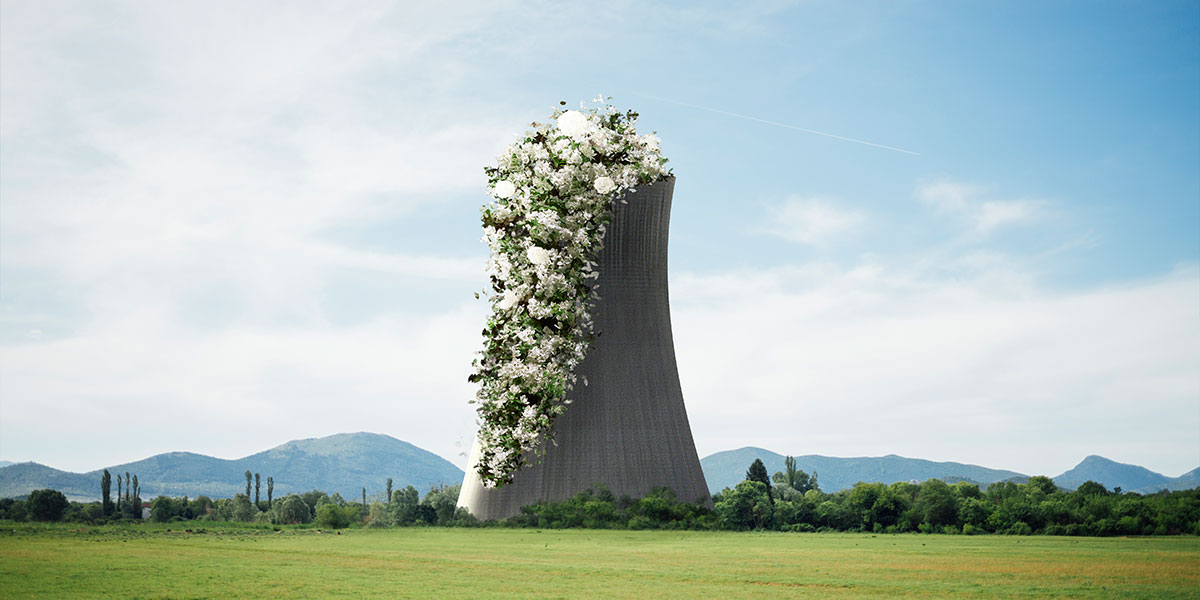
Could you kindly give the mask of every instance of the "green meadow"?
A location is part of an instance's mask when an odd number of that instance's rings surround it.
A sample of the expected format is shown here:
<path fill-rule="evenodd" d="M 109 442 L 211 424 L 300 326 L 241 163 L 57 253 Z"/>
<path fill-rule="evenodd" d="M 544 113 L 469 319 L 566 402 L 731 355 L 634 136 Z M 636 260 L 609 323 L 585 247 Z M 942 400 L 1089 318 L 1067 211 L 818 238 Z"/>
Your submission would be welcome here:
<path fill-rule="evenodd" d="M 442 528 L 349 529 L 336 532 L 305 528 L 255 528 L 220 525 L 184 532 L 177 524 L 91 527 L 16 524 L 0 531 L 0 595 L 6 598 L 483 598 L 596 598 L 751 598 L 776 597 L 847 598 L 1055 598 L 1194 598 L 1200 595 L 1200 539 L 1193 537 L 1115 538 L 1070 538 L 1066 537 L 836 534 Z"/>

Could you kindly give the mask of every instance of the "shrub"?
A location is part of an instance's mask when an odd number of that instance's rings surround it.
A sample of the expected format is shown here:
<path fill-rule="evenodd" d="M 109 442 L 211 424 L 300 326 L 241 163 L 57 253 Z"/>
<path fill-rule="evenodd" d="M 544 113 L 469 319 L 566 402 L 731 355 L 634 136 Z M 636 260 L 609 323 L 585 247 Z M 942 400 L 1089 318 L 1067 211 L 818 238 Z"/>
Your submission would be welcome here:
<path fill-rule="evenodd" d="M 249 500 L 248 496 L 241 494 L 236 494 L 233 500 L 233 504 L 231 514 L 231 520 L 243 522 L 249 522 L 254 521 L 259 512 L 256 506 Z"/>
<path fill-rule="evenodd" d="M 335 529 L 345 528 L 349 525 L 350 519 L 346 510 L 342 507 L 330 502 L 322 504 L 318 507 L 316 517 L 316 522 L 319 526 Z"/>
<path fill-rule="evenodd" d="M 1004 531 L 1005 534 L 1012 535 L 1032 535 L 1033 532 L 1031 527 L 1026 523 L 1022 521 L 1017 521 L 1010 527 Z"/>
<path fill-rule="evenodd" d="M 178 514 L 178 507 L 173 499 L 165 496 L 160 496 L 151 501 L 150 516 L 152 521 L 159 522 L 166 522 Z"/>
<path fill-rule="evenodd" d="M 374 528 L 381 528 L 391 526 L 393 523 L 389 512 L 386 505 L 380 502 L 372 502 L 367 517 L 367 526 Z"/>
<path fill-rule="evenodd" d="M 274 501 L 270 510 L 272 522 L 276 524 L 295 524 L 308 523 L 313 519 L 308 505 L 301 496 L 293 494 Z"/>
<path fill-rule="evenodd" d="M 1063 536 L 1068 535 L 1068 530 L 1066 526 L 1055 524 L 1051 524 L 1046 526 L 1042 532 L 1044 535 L 1055 536 Z"/>

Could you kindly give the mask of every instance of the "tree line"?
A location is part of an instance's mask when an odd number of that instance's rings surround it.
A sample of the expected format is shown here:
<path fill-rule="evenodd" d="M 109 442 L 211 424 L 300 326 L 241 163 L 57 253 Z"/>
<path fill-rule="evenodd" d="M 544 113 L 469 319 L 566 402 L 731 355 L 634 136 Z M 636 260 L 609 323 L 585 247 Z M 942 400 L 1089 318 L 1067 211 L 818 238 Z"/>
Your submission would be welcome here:
<path fill-rule="evenodd" d="M 761 460 L 751 463 L 744 481 L 713 496 L 713 510 L 698 504 L 680 503 L 669 489 L 658 489 L 642 499 L 618 498 L 601 486 L 562 502 L 536 504 L 522 508 L 522 514 L 499 524 L 559 528 L 697 529 L 903 533 L 989 534 L 1100 536 L 1127 535 L 1200 535 L 1200 488 L 1144 495 L 1110 490 L 1090 480 L 1071 492 L 1058 488 L 1048 476 L 1031 477 L 1027 483 L 997 482 L 983 489 L 965 480 L 950 484 L 936 478 L 920 483 L 857 483 L 854 487 L 829 494 L 821 491 L 817 476 L 797 469 L 794 457 L 785 458 L 785 470 L 769 476 Z"/>
<path fill-rule="evenodd" d="M 459 486 L 432 487 L 422 498 L 413 485 L 394 491 L 392 479 L 387 480 L 385 501 L 367 502 L 365 487 L 360 502 L 316 490 L 273 499 L 273 479 L 267 478 L 267 501 L 259 502 L 259 476 L 247 472 L 247 491 L 226 499 L 157 497 L 150 504 L 150 520 L 162 522 L 201 520 L 286 525 L 389 527 L 416 525 L 568 528 L 681 529 L 872 532 L 876 533 L 1029 534 L 1092 536 L 1133 535 L 1200 535 L 1200 489 L 1149 494 L 1126 493 L 1089 481 L 1072 491 L 1060 489 L 1047 477 L 1032 477 L 1026 483 L 998 482 L 984 488 L 963 480 L 952 484 L 934 478 L 921 483 L 859 483 L 849 489 L 827 494 L 820 489 L 817 476 L 797 469 L 794 458 L 786 457 L 784 470 L 769 477 L 761 459 L 751 464 L 744 481 L 713 496 L 713 507 L 680 501 L 670 489 L 656 489 L 643 498 L 618 497 L 601 485 L 561 502 L 543 502 L 523 507 L 519 515 L 503 520 L 480 523 L 457 505 Z M 60 491 L 36 490 L 26 500 L 0 499 L 0 519 L 97 522 L 130 516 L 118 506 L 141 506 L 135 479 L 127 476 L 125 490 L 114 504 L 106 493 L 99 503 L 68 503 Z M 107 490 L 109 478 L 105 471 L 101 490 Z M 111 517 L 103 510 L 113 504 Z"/>
<path fill-rule="evenodd" d="M 787 483 L 790 477 L 804 479 L 802 470 L 792 475 L 778 472 L 768 481 L 760 460 L 754 461 L 743 482 L 714 496 L 715 512 L 723 528 L 798 531 L 832 530 L 883 533 L 913 532 L 978 534 L 985 533 L 1103 536 L 1120 535 L 1200 535 L 1200 488 L 1144 495 L 1110 490 L 1090 480 L 1071 492 L 1057 487 L 1049 477 L 1033 476 L 1026 483 L 996 482 L 983 489 L 973 483 L 961 481 L 951 484 L 933 478 L 921 483 L 857 483 L 854 487 L 827 495 L 815 486 L 806 490 Z M 788 461 L 787 468 L 795 471 L 794 461 Z"/>
<path fill-rule="evenodd" d="M 413 525 L 466 525 L 475 522 L 468 512 L 456 507 L 460 486 L 434 486 L 423 497 L 412 485 L 393 491 L 393 478 L 386 479 L 386 502 L 367 502 L 366 487 L 361 489 L 361 502 L 349 501 L 336 492 L 332 494 L 317 490 L 274 499 L 274 478 L 266 477 L 266 500 L 262 499 L 262 476 L 247 470 L 245 493 L 236 493 L 233 498 L 215 499 L 202 495 L 195 498 L 160 496 L 149 502 L 149 520 L 157 522 L 207 521 L 289 525 L 313 524 L 334 529 L 355 525 L 378 527 Z M 24 499 L 0 498 L 0 519 L 20 521 L 64 521 L 94 524 L 142 518 L 142 505 L 137 476 L 118 477 L 118 498 L 112 501 L 111 476 L 106 469 L 101 476 L 101 500 L 97 502 L 69 502 L 63 493 L 56 490 L 35 490 Z"/>
<path fill-rule="evenodd" d="M 388 502 L 367 502 L 364 487 L 362 501 L 348 501 L 336 492 L 332 494 L 317 490 L 299 494 L 290 494 L 272 502 L 269 507 L 257 506 L 244 494 L 236 494 L 233 498 L 212 500 L 203 496 L 191 501 L 186 498 L 171 498 L 163 495 L 150 502 L 150 520 L 161 522 L 175 522 L 199 518 L 203 520 L 284 525 L 312 524 L 335 529 L 354 525 L 384 527 L 407 525 L 452 525 L 465 524 L 472 520 L 465 510 L 456 508 L 459 486 L 432 487 L 422 498 L 413 485 L 394 491 Z"/>

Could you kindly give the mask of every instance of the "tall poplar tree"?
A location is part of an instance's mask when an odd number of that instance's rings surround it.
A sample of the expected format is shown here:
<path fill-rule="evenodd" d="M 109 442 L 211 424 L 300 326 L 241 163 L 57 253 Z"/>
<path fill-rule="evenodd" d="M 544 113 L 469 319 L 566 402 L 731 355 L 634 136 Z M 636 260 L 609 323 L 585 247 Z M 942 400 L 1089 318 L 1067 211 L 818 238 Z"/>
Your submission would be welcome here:
<path fill-rule="evenodd" d="M 250 498 L 251 490 L 252 474 L 250 470 L 245 471 L 246 485 L 246 490 L 245 494 L 248 500 Z"/>
<path fill-rule="evenodd" d="M 260 497 L 261 481 L 259 473 L 254 473 L 254 503 L 256 508 L 260 501 Z"/>
<path fill-rule="evenodd" d="M 103 472 L 101 480 L 102 502 L 102 515 L 107 516 L 113 512 L 113 506 L 111 496 L 111 487 L 112 479 L 111 474 L 106 468 Z"/>
<path fill-rule="evenodd" d="M 389 477 L 386 481 L 387 504 L 391 504 L 392 500 L 393 486 L 393 479 Z"/>
<path fill-rule="evenodd" d="M 267 490 L 268 504 L 268 508 L 270 508 L 272 504 L 273 495 L 274 483 L 273 477 L 268 476 L 267 481 Z"/>

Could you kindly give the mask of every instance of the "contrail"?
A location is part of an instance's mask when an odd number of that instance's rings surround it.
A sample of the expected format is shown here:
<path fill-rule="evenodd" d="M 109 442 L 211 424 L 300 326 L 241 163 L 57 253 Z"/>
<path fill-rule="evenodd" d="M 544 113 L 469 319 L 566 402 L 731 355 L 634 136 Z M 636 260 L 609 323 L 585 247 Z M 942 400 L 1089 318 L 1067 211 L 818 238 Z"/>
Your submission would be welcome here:
<path fill-rule="evenodd" d="M 630 92 L 635 95 L 697 109 L 786 128 L 845 141 L 903 153 L 920 157 L 919 153 L 904 149 L 819 131 L 773 121 L 713 108 L 688 103 L 636 92 Z"/>

